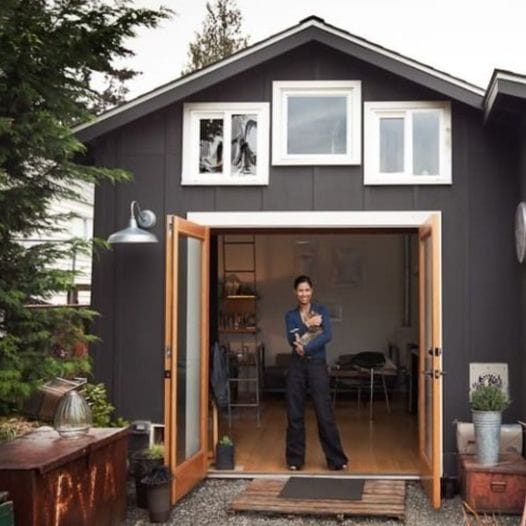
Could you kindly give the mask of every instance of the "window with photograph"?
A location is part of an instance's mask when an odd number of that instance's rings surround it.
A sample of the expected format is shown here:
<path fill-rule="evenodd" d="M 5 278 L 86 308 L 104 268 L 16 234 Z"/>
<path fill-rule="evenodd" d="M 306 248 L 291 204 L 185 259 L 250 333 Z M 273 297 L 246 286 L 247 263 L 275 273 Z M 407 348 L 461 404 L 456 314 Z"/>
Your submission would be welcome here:
<path fill-rule="evenodd" d="M 274 165 L 298 165 L 302 164 L 319 165 L 361 164 L 361 81 L 274 81 L 273 86 L 273 157 L 272 161 Z"/>
<path fill-rule="evenodd" d="M 405 184 L 451 184 L 451 111 L 449 102 L 436 101 L 417 101 L 413 102 L 402 101 L 398 102 L 364 102 L 364 183 L 372 185 Z"/>
<path fill-rule="evenodd" d="M 183 160 L 182 185 L 268 185 L 268 155 L 269 109 L 268 103 L 190 103 L 184 105 L 183 124 Z"/>

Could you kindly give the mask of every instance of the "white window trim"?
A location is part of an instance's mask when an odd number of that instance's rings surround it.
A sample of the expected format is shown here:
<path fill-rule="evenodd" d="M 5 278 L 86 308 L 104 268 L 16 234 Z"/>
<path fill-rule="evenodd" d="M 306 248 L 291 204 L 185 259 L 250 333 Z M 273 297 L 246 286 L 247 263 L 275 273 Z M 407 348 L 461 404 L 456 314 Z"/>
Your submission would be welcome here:
<path fill-rule="evenodd" d="M 272 165 L 357 165 L 361 164 L 361 81 L 273 81 L 273 113 L 272 136 Z M 347 154 L 287 154 L 287 98 L 291 95 L 321 96 L 326 95 L 347 97 Z"/>
<path fill-rule="evenodd" d="M 185 103 L 183 111 L 183 155 L 181 185 L 236 185 L 245 186 L 268 185 L 269 179 L 269 103 L 253 102 L 245 102 L 241 103 Z M 231 168 L 231 127 L 227 125 L 230 116 L 236 113 L 246 113 L 257 114 L 257 168 L 256 175 L 230 176 Z M 199 172 L 199 122 L 201 118 L 224 119 L 223 156 L 223 173 L 204 174 Z"/>
<path fill-rule="evenodd" d="M 364 185 L 415 185 L 452 184 L 452 159 L 451 152 L 452 148 L 451 131 L 451 104 L 447 101 L 384 101 L 380 102 L 364 102 Z M 410 120 L 406 118 L 408 114 L 428 110 L 440 110 L 439 149 L 439 175 L 415 175 L 409 172 L 407 168 L 412 167 L 412 130 L 410 126 Z M 406 171 L 402 173 L 381 173 L 379 168 L 380 156 L 380 119 L 385 116 L 398 117 L 404 118 L 405 132 L 404 165 Z"/>

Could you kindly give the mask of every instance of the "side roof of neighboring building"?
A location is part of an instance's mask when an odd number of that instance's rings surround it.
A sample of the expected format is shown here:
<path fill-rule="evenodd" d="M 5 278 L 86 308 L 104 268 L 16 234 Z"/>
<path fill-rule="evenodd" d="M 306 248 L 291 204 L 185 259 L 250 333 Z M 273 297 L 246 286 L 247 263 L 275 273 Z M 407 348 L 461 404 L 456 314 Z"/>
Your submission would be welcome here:
<path fill-rule="evenodd" d="M 327 23 L 321 18 L 312 16 L 303 20 L 298 24 L 238 52 L 218 62 L 168 83 L 106 112 L 89 122 L 79 125 L 74 130 L 81 141 L 88 142 L 119 127 L 219 82 L 302 45 L 313 41 L 321 43 L 436 91 L 446 96 L 482 110 L 485 91 L 479 87 L 366 40 Z"/>

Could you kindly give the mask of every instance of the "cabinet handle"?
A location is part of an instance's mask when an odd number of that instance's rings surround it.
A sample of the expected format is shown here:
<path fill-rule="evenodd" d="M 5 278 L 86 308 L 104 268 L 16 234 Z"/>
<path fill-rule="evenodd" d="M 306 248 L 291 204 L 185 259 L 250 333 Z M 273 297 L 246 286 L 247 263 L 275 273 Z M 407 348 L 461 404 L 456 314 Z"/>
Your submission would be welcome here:
<path fill-rule="evenodd" d="M 502 493 L 506 490 L 507 483 L 503 481 L 491 481 L 490 486 L 492 491 L 496 493 Z"/>

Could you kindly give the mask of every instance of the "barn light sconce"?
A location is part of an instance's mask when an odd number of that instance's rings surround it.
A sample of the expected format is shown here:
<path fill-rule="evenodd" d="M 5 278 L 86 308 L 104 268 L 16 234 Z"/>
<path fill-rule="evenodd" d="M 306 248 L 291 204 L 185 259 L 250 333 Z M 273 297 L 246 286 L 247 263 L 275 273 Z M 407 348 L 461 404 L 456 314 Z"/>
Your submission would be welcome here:
<path fill-rule="evenodd" d="M 156 225 L 156 218 L 155 213 L 150 210 L 141 210 L 137 201 L 132 201 L 130 207 L 130 215 L 129 226 L 110 235 L 107 241 L 110 244 L 125 243 L 154 243 L 158 242 L 157 237 L 152 233 L 146 231 Z"/>

